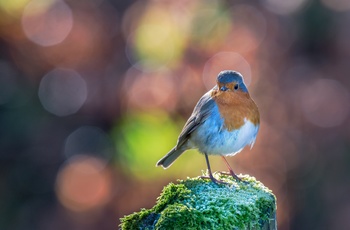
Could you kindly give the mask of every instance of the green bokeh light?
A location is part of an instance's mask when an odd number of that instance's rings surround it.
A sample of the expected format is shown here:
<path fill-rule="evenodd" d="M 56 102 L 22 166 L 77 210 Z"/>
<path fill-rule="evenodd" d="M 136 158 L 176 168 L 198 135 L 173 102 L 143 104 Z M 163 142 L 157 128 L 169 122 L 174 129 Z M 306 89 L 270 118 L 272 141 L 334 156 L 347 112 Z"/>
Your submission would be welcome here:
<path fill-rule="evenodd" d="M 135 31 L 134 40 L 134 50 L 138 63 L 142 65 L 146 68 L 157 68 L 165 66 L 170 67 L 176 64 L 181 58 L 183 54 L 187 39 L 187 33 L 185 28 L 175 20 L 170 10 L 159 6 L 155 6 L 150 8 L 146 14 L 141 19 Z"/>
<path fill-rule="evenodd" d="M 155 167 L 156 162 L 172 148 L 176 143 L 177 137 L 181 130 L 180 126 L 173 121 L 165 112 L 152 112 L 150 113 L 140 113 L 130 114 L 122 120 L 120 124 L 115 127 L 113 134 L 118 152 L 121 156 L 120 160 L 125 162 L 118 162 L 122 164 L 124 169 L 130 172 L 139 178 L 150 178 L 159 175 L 159 168 Z"/>
<path fill-rule="evenodd" d="M 126 173 L 141 180 L 151 180 L 155 178 L 159 179 L 164 178 L 184 179 L 190 176 L 200 176 L 207 168 L 204 156 L 196 150 L 186 150 L 174 163 L 174 164 L 165 171 L 160 167 L 156 167 L 156 162 L 175 146 L 178 137 L 185 122 L 181 119 L 174 120 L 166 113 L 162 111 L 152 111 L 154 112 L 129 113 L 119 124 L 115 126 L 112 135 L 114 139 L 118 153 L 117 164 Z M 210 160 L 213 169 L 218 169 L 225 170 L 219 157 L 212 157 L 211 155 Z"/>
<path fill-rule="evenodd" d="M 208 1 L 203 8 L 198 9 L 195 13 L 191 25 L 191 38 L 194 44 L 204 50 L 210 51 L 214 50 L 217 52 L 218 47 L 222 46 L 225 42 L 229 33 L 233 23 L 228 10 L 224 7 L 222 1 Z"/>

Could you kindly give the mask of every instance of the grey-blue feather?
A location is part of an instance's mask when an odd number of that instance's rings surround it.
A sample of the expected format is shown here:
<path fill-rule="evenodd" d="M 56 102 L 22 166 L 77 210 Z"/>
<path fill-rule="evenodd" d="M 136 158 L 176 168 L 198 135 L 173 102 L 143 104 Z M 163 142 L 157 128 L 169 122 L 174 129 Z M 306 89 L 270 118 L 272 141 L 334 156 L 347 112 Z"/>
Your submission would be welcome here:
<path fill-rule="evenodd" d="M 189 119 L 188 119 L 181 132 L 178 139 L 177 144 L 172 150 L 156 163 L 157 166 L 161 166 L 164 168 L 168 168 L 182 153 L 188 149 L 193 148 L 187 145 L 187 143 L 192 134 L 198 127 L 201 123 L 203 123 L 210 114 L 212 110 L 212 108 L 216 105 L 211 95 L 212 90 L 211 90 L 201 97 L 194 109 Z M 218 86 L 216 86 L 212 89 L 214 89 Z"/>

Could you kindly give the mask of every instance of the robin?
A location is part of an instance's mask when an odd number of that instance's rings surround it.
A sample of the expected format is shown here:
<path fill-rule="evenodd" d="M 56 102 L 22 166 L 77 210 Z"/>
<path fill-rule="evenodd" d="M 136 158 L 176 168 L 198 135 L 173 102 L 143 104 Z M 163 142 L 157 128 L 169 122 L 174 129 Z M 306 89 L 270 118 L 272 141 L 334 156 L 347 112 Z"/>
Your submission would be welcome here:
<path fill-rule="evenodd" d="M 194 109 L 192 114 L 184 126 L 178 138 L 177 145 L 161 159 L 157 162 L 156 166 L 161 166 L 165 169 L 169 167 L 183 152 L 189 149 L 197 149 L 205 156 L 206 162 L 208 168 L 209 176 L 203 178 L 209 178 L 215 183 L 225 183 L 214 178 L 211 171 L 208 155 L 220 155 L 228 168 L 230 173 L 236 180 L 241 181 L 234 172 L 224 156 L 232 156 L 240 152 L 247 145 L 253 146 L 259 129 L 260 117 L 258 107 L 250 96 L 241 74 L 235 71 L 230 70 L 226 70 L 219 73 L 217 79 L 217 84 L 209 91 L 201 97 Z"/>

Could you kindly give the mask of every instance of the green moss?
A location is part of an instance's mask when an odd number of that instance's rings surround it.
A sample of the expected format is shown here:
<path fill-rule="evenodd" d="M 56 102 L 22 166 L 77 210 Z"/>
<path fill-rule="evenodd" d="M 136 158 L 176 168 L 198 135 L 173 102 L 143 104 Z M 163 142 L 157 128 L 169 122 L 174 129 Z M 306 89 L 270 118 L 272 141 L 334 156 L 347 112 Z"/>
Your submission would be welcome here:
<path fill-rule="evenodd" d="M 215 177 L 223 181 L 227 182 L 227 185 L 219 185 L 212 183 L 209 179 L 193 178 L 189 178 L 186 180 L 182 180 L 177 184 L 171 183 L 165 187 L 156 204 L 153 208 L 148 210 L 144 209 L 137 213 L 132 214 L 121 219 L 121 229 L 126 230 L 133 229 L 262 229 L 269 224 L 269 219 L 274 217 L 276 204 L 276 200 L 271 191 L 253 177 L 240 175 L 242 182 L 237 182 L 231 178 L 233 177 L 215 173 Z"/>

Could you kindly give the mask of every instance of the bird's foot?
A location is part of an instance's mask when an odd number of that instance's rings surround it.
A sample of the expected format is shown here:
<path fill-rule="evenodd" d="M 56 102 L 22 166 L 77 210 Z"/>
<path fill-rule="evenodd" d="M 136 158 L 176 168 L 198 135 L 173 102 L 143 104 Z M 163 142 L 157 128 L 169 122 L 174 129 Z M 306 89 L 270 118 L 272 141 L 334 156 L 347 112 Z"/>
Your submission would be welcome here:
<path fill-rule="evenodd" d="M 231 172 L 218 172 L 223 175 L 227 175 L 230 176 L 230 175 L 236 180 L 240 182 L 243 180 L 237 176 L 233 171 L 229 171 Z"/>
<path fill-rule="evenodd" d="M 234 179 L 239 182 L 244 182 L 242 183 L 248 184 L 248 182 L 244 181 L 236 175 L 233 171 L 228 172 L 224 172 L 220 171 L 218 172 L 222 175 L 232 176 L 233 178 Z"/>
<path fill-rule="evenodd" d="M 201 179 L 209 179 L 214 183 L 218 185 L 221 184 L 225 184 L 225 185 L 229 184 L 223 181 L 219 180 L 218 180 L 215 178 L 214 178 L 212 174 L 209 174 L 209 176 L 200 176 Z"/>

